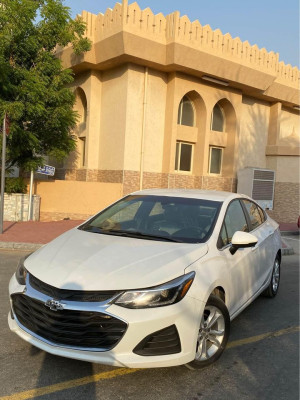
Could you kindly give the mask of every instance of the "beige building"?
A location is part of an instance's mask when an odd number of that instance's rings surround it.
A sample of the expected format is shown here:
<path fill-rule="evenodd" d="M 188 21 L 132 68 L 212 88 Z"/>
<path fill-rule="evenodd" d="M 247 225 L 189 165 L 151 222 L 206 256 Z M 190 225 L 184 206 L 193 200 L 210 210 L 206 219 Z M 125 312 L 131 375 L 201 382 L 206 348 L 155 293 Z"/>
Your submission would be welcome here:
<path fill-rule="evenodd" d="M 57 170 L 55 182 L 38 182 L 37 193 L 42 196 L 41 219 L 58 219 L 64 217 L 85 218 L 121 196 L 141 188 L 197 188 L 237 191 L 237 172 L 247 167 L 275 170 L 274 210 L 270 212 L 279 222 L 295 222 L 299 214 L 299 153 L 300 139 L 299 116 L 299 69 L 279 61 L 279 55 L 225 34 L 180 15 L 177 11 L 167 16 L 160 14 L 154 15 L 150 9 L 141 10 L 137 3 L 128 4 L 126 0 L 104 13 L 96 15 L 83 11 L 82 16 L 87 25 L 87 35 L 92 42 L 92 50 L 81 56 L 75 56 L 70 46 L 57 52 L 65 67 L 71 67 L 75 74 L 76 108 L 81 117 L 77 129 L 77 151 Z"/>

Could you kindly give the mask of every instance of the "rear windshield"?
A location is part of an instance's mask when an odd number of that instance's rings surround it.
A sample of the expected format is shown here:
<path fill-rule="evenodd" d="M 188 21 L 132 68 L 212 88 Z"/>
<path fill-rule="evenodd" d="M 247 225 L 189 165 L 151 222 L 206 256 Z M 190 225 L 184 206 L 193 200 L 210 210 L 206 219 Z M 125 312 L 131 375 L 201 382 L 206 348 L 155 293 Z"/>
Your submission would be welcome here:
<path fill-rule="evenodd" d="M 145 195 L 140 195 L 134 196 L 130 195 L 101 212 L 86 223 L 82 225 L 79 229 L 100 234 L 107 234 L 153 240 L 170 241 L 188 243 L 194 243 L 205 242 L 212 233 L 222 202 L 189 198 Z"/>

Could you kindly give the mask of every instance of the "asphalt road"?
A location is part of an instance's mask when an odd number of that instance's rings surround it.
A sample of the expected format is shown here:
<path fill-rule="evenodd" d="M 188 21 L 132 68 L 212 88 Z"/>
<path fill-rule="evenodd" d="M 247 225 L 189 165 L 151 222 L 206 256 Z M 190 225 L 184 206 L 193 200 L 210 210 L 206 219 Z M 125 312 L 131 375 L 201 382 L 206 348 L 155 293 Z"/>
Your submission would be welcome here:
<path fill-rule="evenodd" d="M 204 370 L 192 371 L 183 366 L 170 368 L 132 370 L 116 368 L 58 357 L 48 354 L 33 347 L 9 331 L 7 324 L 7 316 L 9 305 L 7 286 L 10 278 L 14 271 L 18 260 L 24 253 L 16 252 L 0 252 L 0 393 L 0 400 L 22 400 L 32 398 L 46 400 L 74 400 L 78 399 L 91 400 L 95 399 L 108 400 L 204 400 L 262 399 L 298 400 L 299 395 L 299 235 L 287 239 L 289 244 L 293 246 L 298 254 L 283 257 L 281 284 L 279 292 L 275 299 L 268 299 L 260 297 L 232 322 L 230 341 L 228 348 L 216 364 Z"/>

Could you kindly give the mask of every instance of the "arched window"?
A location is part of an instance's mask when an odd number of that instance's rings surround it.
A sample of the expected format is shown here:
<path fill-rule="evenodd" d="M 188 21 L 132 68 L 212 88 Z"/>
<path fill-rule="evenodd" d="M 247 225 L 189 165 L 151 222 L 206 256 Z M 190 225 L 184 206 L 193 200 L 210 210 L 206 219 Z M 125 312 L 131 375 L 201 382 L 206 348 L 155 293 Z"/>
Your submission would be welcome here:
<path fill-rule="evenodd" d="M 177 122 L 179 125 L 194 126 L 194 108 L 192 103 L 190 99 L 185 95 L 182 99 L 179 105 L 178 112 L 178 118 Z"/>
<path fill-rule="evenodd" d="M 78 119 L 79 124 L 82 123 L 86 123 L 87 115 L 87 101 L 86 96 L 83 90 L 84 89 L 78 88 L 76 90 L 76 97 L 75 110 L 78 112 L 79 116 L 79 121 Z"/>
<path fill-rule="evenodd" d="M 216 131 L 223 132 L 225 129 L 225 118 L 223 110 L 221 106 L 217 103 L 214 107 L 212 112 L 211 121 L 211 130 Z"/>

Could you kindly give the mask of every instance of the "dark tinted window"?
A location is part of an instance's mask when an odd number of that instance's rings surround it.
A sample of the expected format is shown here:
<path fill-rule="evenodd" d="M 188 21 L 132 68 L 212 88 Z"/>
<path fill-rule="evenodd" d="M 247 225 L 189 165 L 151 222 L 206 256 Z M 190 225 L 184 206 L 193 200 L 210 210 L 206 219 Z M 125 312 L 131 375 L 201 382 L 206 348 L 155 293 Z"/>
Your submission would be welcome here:
<path fill-rule="evenodd" d="M 214 147 L 211 147 L 210 152 L 210 165 L 209 172 L 213 174 L 219 174 L 221 173 L 222 155 L 223 149 Z"/>
<path fill-rule="evenodd" d="M 239 200 L 234 200 L 228 207 L 223 225 L 220 234 L 218 242 L 218 248 L 221 248 L 231 243 L 233 235 L 237 231 L 249 232 L 248 226 L 245 215 Z"/>
<path fill-rule="evenodd" d="M 191 171 L 191 165 L 192 149 L 192 145 L 183 143 L 181 143 L 181 152 L 179 170 L 182 171 Z"/>
<path fill-rule="evenodd" d="M 250 218 L 252 230 L 256 228 L 264 222 L 264 219 L 262 219 L 262 216 L 256 204 L 251 201 L 247 200 L 243 200 L 243 202 L 246 208 Z"/>
<path fill-rule="evenodd" d="M 192 126 L 194 126 L 194 111 L 192 103 L 188 97 L 184 96 L 181 101 L 179 106 L 178 113 L 178 119 L 177 123 L 181 125 Z"/>
<path fill-rule="evenodd" d="M 223 132 L 224 130 L 224 116 L 223 111 L 219 104 L 216 104 L 214 107 L 212 114 L 211 129 L 215 131 L 218 131 Z"/>
<path fill-rule="evenodd" d="M 192 144 L 180 142 L 177 142 L 176 145 L 175 166 L 175 170 L 178 171 L 191 171 L 192 151 Z"/>

